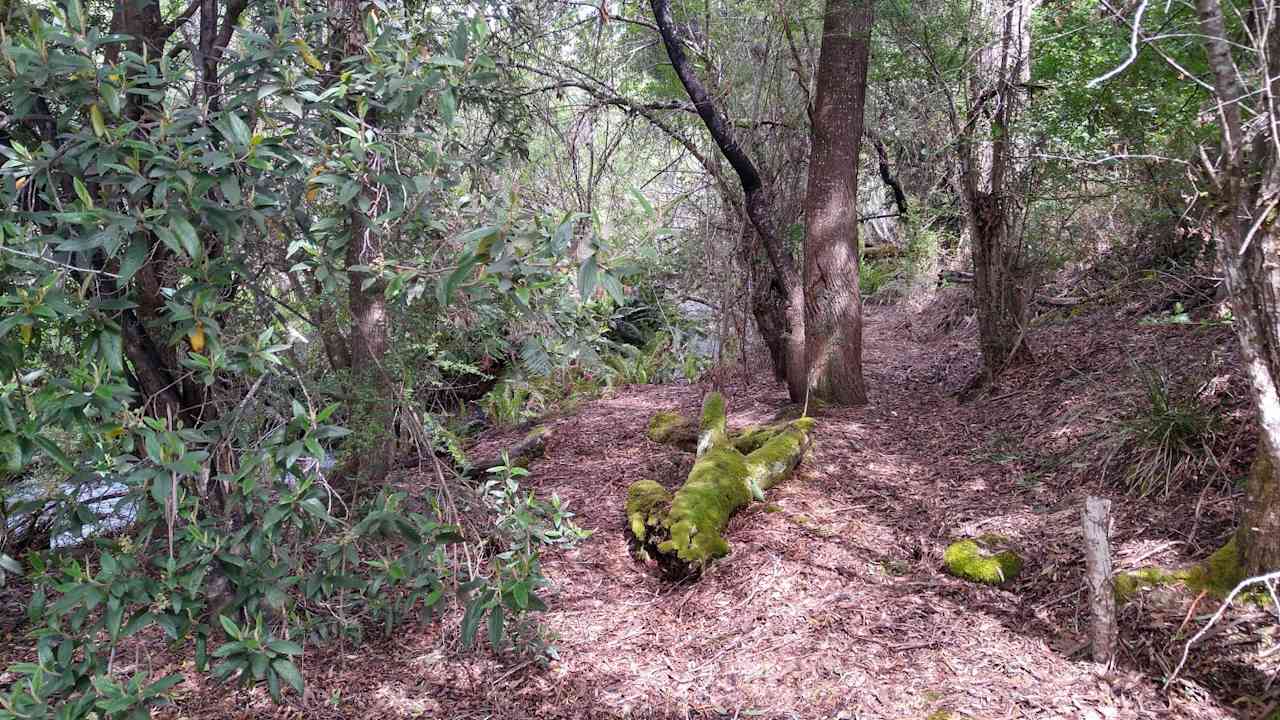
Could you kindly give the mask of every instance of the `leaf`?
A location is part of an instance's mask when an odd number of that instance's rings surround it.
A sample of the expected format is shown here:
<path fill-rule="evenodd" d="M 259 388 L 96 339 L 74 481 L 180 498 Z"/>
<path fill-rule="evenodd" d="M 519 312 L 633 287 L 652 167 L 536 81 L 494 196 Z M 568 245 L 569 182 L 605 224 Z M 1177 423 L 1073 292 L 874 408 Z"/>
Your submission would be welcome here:
<path fill-rule="evenodd" d="M 241 639 L 241 631 L 230 617 L 226 615 L 219 615 L 218 618 L 221 625 L 229 636 L 237 640 Z"/>
<path fill-rule="evenodd" d="M 597 278 L 599 270 L 596 255 L 592 254 L 580 267 L 578 275 L 578 287 L 581 299 L 584 302 L 591 298 L 596 288 Z"/>
<path fill-rule="evenodd" d="M 645 215 L 650 217 L 654 216 L 654 209 L 652 205 L 640 191 L 634 188 L 629 188 L 629 192 L 637 201 L 641 206 Z"/>
<path fill-rule="evenodd" d="M 23 574 L 23 569 L 20 563 L 19 563 L 7 554 L 0 553 L 0 568 L 7 572 L 17 575 Z"/>
<path fill-rule="evenodd" d="M 243 146 L 249 146 L 251 139 L 251 133 L 247 124 L 234 113 L 227 113 L 227 125 L 231 135 L 230 139 L 238 145 Z"/>
<path fill-rule="evenodd" d="M 52 441 L 40 435 L 36 435 L 31 438 L 40 448 L 64 470 L 68 472 L 74 472 L 75 468 L 68 456 L 62 452 L 60 448 Z"/>
<path fill-rule="evenodd" d="M 76 194 L 85 208 L 90 209 L 94 208 L 94 204 L 92 198 L 82 180 L 78 177 L 73 177 L 73 186 Z"/>
<path fill-rule="evenodd" d="M 280 654 L 289 655 L 299 655 L 303 654 L 303 648 L 296 643 L 286 640 L 272 640 L 267 645 L 268 648 Z"/>
<path fill-rule="evenodd" d="M 176 216 L 170 218 L 170 228 L 184 252 L 194 260 L 200 254 L 200 242 L 198 234 L 193 225 L 184 217 Z"/>
<path fill-rule="evenodd" d="M 472 599 L 463 617 L 461 628 L 461 640 L 464 647 L 469 648 L 473 646 L 480 621 L 483 615 L 487 592 Z"/>
<path fill-rule="evenodd" d="M 489 614 L 488 629 L 488 639 L 492 648 L 496 650 L 500 649 L 503 637 L 504 615 L 504 611 L 503 606 L 499 605 L 492 608 Z"/>
<path fill-rule="evenodd" d="M 530 336 L 521 347 L 520 354 L 523 363 L 528 370 L 536 374 L 544 376 L 550 374 L 552 367 L 552 362 L 540 339 Z"/>
<path fill-rule="evenodd" d="M 439 105 L 442 119 L 447 126 L 453 124 L 456 113 L 457 106 L 456 99 L 451 89 L 447 88 L 441 92 L 439 99 Z"/>
<path fill-rule="evenodd" d="M 271 667 L 275 670 L 277 674 L 299 693 L 304 692 L 304 680 L 294 663 L 287 659 L 276 659 L 271 663 Z"/>
<path fill-rule="evenodd" d="M 107 131 L 103 114 L 97 103 L 93 103 L 90 108 L 90 118 L 94 133 L 98 138 L 102 138 L 106 136 Z"/>
<path fill-rule="evenodd" d="M 599 278 L 600 285 L 604 288 L 617 305 L 624 305 L 626 300 L 624 288 L 617 278 L 611 272 L 601 272 Z"/>
<path fill-rule="evenodd" d="M 459 261 L 458 265 L 437 288 L 437 299 L 441 305 L 448 305 L 453 294 L 474 268 L 477 258 L 473 253 L 466 253 Z"/>
<path fill-rule="evenodd" d="M 148 253 L 148 242 L 142 237 L 133 237 L 120 261 L 119 276 L 119 284 L 127 283 L 146 262 Z"/>
<path fill-rule="evenodd" d="M 235 175 L 227 175 L 222 177 L 219 183 L 220 188 L 225 198 L 230 202 L 234 204 L 240 204 L 242 201 L 242 196 L 238 180 Z"/>

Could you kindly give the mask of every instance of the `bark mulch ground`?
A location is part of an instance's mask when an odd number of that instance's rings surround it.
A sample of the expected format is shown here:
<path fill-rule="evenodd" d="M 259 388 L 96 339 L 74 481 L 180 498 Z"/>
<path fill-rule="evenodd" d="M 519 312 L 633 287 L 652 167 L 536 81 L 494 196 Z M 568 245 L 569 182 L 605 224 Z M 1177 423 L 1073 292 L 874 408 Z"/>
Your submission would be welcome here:
<path fill-rule="evenodd" d="M 1122 609 L 1122 656 L 1109 674 L 1087 661 L 1078 507 L 1086 493 L 1104 493 L 1116 499 L 1115 551 L 1121 571 L 1157 562 L 1174 565 L 1204 557 L 1223 541 L 1233 522 L 1233 489 L 1252 448 L 1244 393 L 1230 375 L 1232 336 L 1221 327 L 1142 325 L 1112 307 L 1082 320 L 1042 322 L 1030 338 L 1039 362 L 1012 371 L 985 397 L 961 405 L 951 395 L 976 368 L 970 329 L 923 338 L 904 311 L 876 307 L 867 315 L 865 371 L 872 398 L 866 407 L 827 411 L 820 416 L 813 455 L 793 477 L 733 519 L 727 534 L 734 552 L 695 583 L 671 584 L 647 573 L 629 556 L 622 510 L 628 483 L 648 476 L 675 487 L 689 467 L 688 456 L 645 439 L 645 424 L 656 410 L 673 407 L 695 414 L 707 386 L 625 388 L 557 420 L 545 458 L 535 463 L 528 484 L 542 495 L 558 494 L 593 535 L 573 549 L 545 553 L 545 572 L 554 583 L 543 619 L 559 655 L 545 664 L 458 650 L 456 622 L 405 628 L 387 642 L 308 653 L 308 695 L 276 708 L 260 690 L 231 692 L 193 675 L 168 717 L 433 718 L 865 718 L 941 720 L 948 718 L 1262 718 L 1273 709 L 1275 662 L 1258 658 L 1276 624 L 1259 608 L 1232 612 L 1223 630 L 1195 648 L 1189 668 L 1168 691 L 1161 687 L 1185 640 L 1215 607 L 1203 599 L 1183 628 L 1192 598 L 1175 590 L 1145 593 Z M 1169 493 L 1138 500 L 1120 493 L 1100 468 L 1119 465 L 1126 451 L 1111 440 L 1142 396 L 1135 367 L 1162 362 L 1177 374 L 1204 379 L 1220 416 L 1215 467 Z M 1018 579 L 1002 589 L 969 584 L 942 573 L 941 552 L 952 539 L 985 532 L 1006 535 L 1029 561 Z M 732 425 L 766 420 L 787 401 L 781 386 L 735 376 L 726 386 Z M 519 436 L 500 432 L 485 438 L 482 452 Z"/>

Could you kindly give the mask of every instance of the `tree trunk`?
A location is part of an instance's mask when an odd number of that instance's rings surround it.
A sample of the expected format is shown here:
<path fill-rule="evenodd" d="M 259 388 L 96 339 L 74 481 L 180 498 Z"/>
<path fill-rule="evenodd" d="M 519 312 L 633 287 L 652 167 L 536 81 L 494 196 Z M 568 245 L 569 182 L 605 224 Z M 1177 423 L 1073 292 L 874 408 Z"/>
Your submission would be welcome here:
<path fill-rule="evenodd" d="M 388 327 L 385 294 L 386 284 L 375 267 L 383 260 L 383 239 L 372 221 L 379 214 L 377 197 L 371 186 L 379 172 L 380 157 L 370 152 L 364 159 L 363 176 L 354 179 L 364 186 L 348 212 L 348 234 L 346 257 L 351 322 L 349 359 L 352 373 L 351 411 L 354 426 L 366 429 L 363 446 L 344 470 L 354 476 L 380 481 L 395 460 L 394 409 L 395 388 L 386 365 Z M 341 58 L 363 55 L 368 41 L 364 31 L 365 0 L 341 0 L 334 6 L 340 25 L 331 41 L 337 57 L 334 75 L 341 76 Z M 371 108 L 361 120 L 376 126 L 376 113 Z"/>
<path fill-rule="evenodd" d="M 811 151 L 805 207 L 804 284 L 806 359 L 809 381 L 815 398 L 836 404 L 850 405 L 866 403 L 866 391 L 861 369 L 862 333 L 858 249 L 857 184 L 873 5 L 870 0 L 827 0 L 811 130 Z"/>
<path fill-rule="evenodd" d="M 1258 56 L 1268 58 L 1264 73 L 1238 67 L 1219 0 L 1197 0 L 1197 10 L 1213 80 L 1222 135 L 1217 167 L 1207 167 L 1213 198 L 1215 235 L 1245 369 L 1251 385 L 1261 436 L 1249 478 L 1237 542 L 1242 571 L 1251 577 L 1280 568 L 1280 452 L 1280 237 L 1274 224 L 1274 211 L 1280 201 L 1280 160 L 1276 150 L 1280 135 L 1273 121 L 1280 113 L 1276 104 L 1280 86 L 1280 26 L 1253 32 L 1253 38 L 1266 38 L 1267 46 L 1241 49 L 1242 62 L 1253 63 Z M 1247 95 L 1261 97 L 1260 116 L 1271 122 L 1244 124 L 1240 107 Z M 1272 85 L 1247 94 L 1240 77 L 1272 77 Z M 1255 14 L 1260 23 L 1273 21 L 1266 2 L 1255 0 Z"/>
<path fill-rule="evenodd" d="M 803 288 L 791 254 L 778 233 L 772 211 L 772 200 L 756 167 L 738 142 L 731 126 L 715 106 L 710 95 L 695 73 L 675 32 L 668 0 L 650 0 L 656 23 L 673 67 L 712 138 L 737 175 L 743 190 L 745 210 L 765 249 L 783 299 L 782 314 L 787 326 L 784 331 L 786 364 L 785 374 L 791 399 L 796 402 L 803 401 L 806 387 Z"/>
<path fill-rule="evenodd" d="M 974 300 L 978 319 L 982 372 L 974 381 L 978 384 L 991 384 L 1005 368 L 1032 360 L 1032 355 L 1024 337 L 1027 287 L 1019 227 L 1021 198 L 1015 184 L 1024 168 L 1010 136 L 1018 113 L 1022 89 L 1030 79 L 1031 11 L 1036 0 L 983 0 L 976 15 L 999 23 L 979 36 L 985 45 L 977 54 L 977 66 L 970 85 L 970 112 L 957 144 L 961 168 L 961 188 L 967 212 L 974 264 Z"/>

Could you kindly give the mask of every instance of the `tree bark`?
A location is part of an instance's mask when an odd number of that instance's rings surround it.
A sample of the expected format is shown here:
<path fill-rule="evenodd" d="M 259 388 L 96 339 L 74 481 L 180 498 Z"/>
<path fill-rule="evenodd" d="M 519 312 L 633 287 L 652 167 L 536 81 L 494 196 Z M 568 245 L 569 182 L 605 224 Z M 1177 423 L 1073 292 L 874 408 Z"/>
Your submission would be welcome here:
<path fill-rule="evenodd" d="M 1253 7 L 1257 23 L 1270 25 L 1252 36 L 1266 39 L 1267 47 L 1243 48 L 1240 56 L 1246 63 L 1265 56 L 1268 64 L 1262 68 L 1239 68 L 1228 35 L 1220 0 L 1197 0 L 1197 11 L 1212 75 L 1221 129 L 1220 153 L 1215 167 L 1207 167 L 1213 198 L 1215 236 L 1245 370 L 1250 382 L 1260 430 L 1257 454 L 1247 482 L 1242 521 L 1236 537 L 1242 571 L 1253 577 L 1280 568 L 1280 450 L 1280 240 L 1273 218 L 1280 201 L 1280 157 L 1276 156 L 1280 137 L 1274 121 L 1280 114 L 1276 96 L 1280 91 L 1280 32 L 1271 3 L 1255 0 Z M 1259 118 L 1269 121 L 1245 125 L 1242 120 L 1241 104 L 1250 96 L 1257 96 Z M 1271 84 L 1247 94 L 1240 77 L 1271 77 Z"/>
<path fill-rule="evenodd" d="M 786 350 L 786 376 L 789 393 L 793 401 L 803 401 L 806 388 L 803 287 L 791 255 L 778 233 L 772 211 L 772 199 L 756 167 L 738 142 L 731 126 L 720 113 L 685 55 L 683 44 L 676 34 L 668 0 L 650 0 L 657 26 L 674 69 L 715 143 L 738 176 L 744 195 L 745 210 L 762 243 L 775 273 L 775 279 L 783 299 L 782 313 L 787 325 L 783 334 Z"/>
<path fill-rule="evenodd" d="M 999 22 L 983 35 L 984 46 L 977 54 L 977 67 L 970 85 L 970 111 L 957 143 L 961 169 L 961 188 L 971 236 L 974 270 L 974 297 L 978 321 L 982 371 L 975 381 L 979 385 L 992 383 L 1004 369 L 1033 359 L 1025 338 L 1026 300 L 1026 272 L 1018 228 L 1021 199 L 1013 185 L 1022 169 L 1010 137 L 1021 101 L 1021 88 L 1028 82 L 1030 73 L 1031 13 L 1035 0 L 984 0 L 976 12 L 982 18 Z"/>
<path fill-rule="evenodd" d="M 1086 498 L 1082 513 L 1082 527 L 1086 565 L 1086 582 L 1089 592 L 1091 619 L 1090 632 L 1092 655 L 1095 662 L 1110 664 L 1114 656 L 1117 633 L 1115 614 L 1115 597 L 1110 549 L 1111 501 L 1091 496 Z"/>
<path fill-rule="evenodd" d="M 395 460 L 394 413 L 395 388 L 386 365 L 388 334 L 385 284 L 376 268 L 383 258 L 383 238 L 372 223 L 377 214 L 377 196 L 372 187 L 381 159 L 371 152 L 364 159 L 362 174 L 352 179 L 362 184 L 362 189 L 348 211 L 348 236 L 346 250 L 349 310 L 351 318 L 349 359 L 352 375 L 352 419 L 369 434 L 364 439 L 367 449 L 358 452 L 343 469 L 345 474 L 380 481 Z M 333 76 L 341 77 L 343 58 L 364 55 L 368 39 L 365 35 L 366 0 L 339 0 L 334 7 L 339 23 L 331 42 L 335 55 Z M 377 125 L 376 111 L 369 109 L 362 120 L 370 125 Z"/>
<path fill-rule="evenodd" d="M 805 206 L 804 283 L 806 358 L 810 388 L 815 398 L 835 404 L 850 405 L 866 403 L 866 391 L 861 369 L 862 331 L 858 249 L 857 185 L 873 5 L 870 0 L 828 0 L 826 4 L 811 132 L 811 150 Z"/>

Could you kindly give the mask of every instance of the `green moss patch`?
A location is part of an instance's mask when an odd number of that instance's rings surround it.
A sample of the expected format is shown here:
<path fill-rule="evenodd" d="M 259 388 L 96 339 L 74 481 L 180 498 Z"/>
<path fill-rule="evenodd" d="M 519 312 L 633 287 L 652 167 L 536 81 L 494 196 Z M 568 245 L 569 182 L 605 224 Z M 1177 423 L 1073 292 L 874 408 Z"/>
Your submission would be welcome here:
<path fill-rule="evenodd" d="M 648 534 L 649 528 L 660 526 L 665 511 L 672 498 L 671 494 L 662 486 L 653 480 L 642 480 L 632 483 L 628 490 L 628 496 L 626 504 L 626 512 L 630 529 L 637 540 L 643 543 Z"/>
<path fill-rule="evenodd" d="M 997 585 L 1013 580 L 1020 572 L 1023 566 L 1023 559 L 1013 551 L 1003 547 L 1004 539 L 993 536 L 984 536 L 979 538 L 965 539 L 953 543 L 944 551 L 944 565 L 948 573 L 963 579 L 984 584 Z"/>
<path fill-rule="evenodd" d="M 1224 598 L 1242 581 L 1248 577 L 1241 567 L 1236 540 L 1232 538 L 1231 540 L 1200 563 L 1183 573 L 1187 585 L 1190 589 L 1198 591 L 1206 590 L 1215 597 Z"/>
<path fill-rule="evenodd" d="M 727 440 L 726 410 L 725 401 L 722 394 L 718 392 L 711 392 L 705 397 L 699 427 L 699 433 L 696 453 L 700 456 L 712 448 L 722 444 Z"/>
<path fill-rule="evenodd" d="M 708 450 L 693 468 L 687 481 L 674 497 L 668 519 L 671 538 L 658 546 L 661 552 L 674 554 L 686 564 L 701 566 L 711 560 L 728 554 L 729 546 L 720 534 L 734 511 L 750 502 L 751 494 L 743 480 L 747 473 L 745 458 L 730 447 L 719 446 Z"/>
<path fill-rule="evenodd" d="M 1186 580 L 1187 571 L 1171 572 L 1159 567 L 1146 567 L 1132 572 L 1116 574 L 1113 578 L 1113 588 L 1116 599 L 1122 603 L 1127 602 L 1142 589 L 1174 586 L 1182 583 Z"/>

